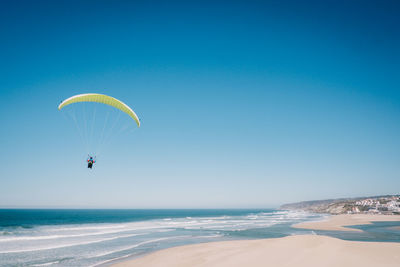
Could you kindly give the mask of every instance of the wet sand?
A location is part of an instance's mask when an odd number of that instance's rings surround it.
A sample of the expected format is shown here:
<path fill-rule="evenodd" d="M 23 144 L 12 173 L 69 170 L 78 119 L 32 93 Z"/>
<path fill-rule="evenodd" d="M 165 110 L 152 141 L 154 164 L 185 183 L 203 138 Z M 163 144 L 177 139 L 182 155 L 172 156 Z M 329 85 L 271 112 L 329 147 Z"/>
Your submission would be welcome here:
<path fill-rule="evenodd" d="M 293 227 L 298 228 L 307 229 L 322 230 L 345 231 L 361 231 L 363 230 L 351 228 L 344 227 L 347 226 L 369 224 L 374 221 L 400 221 L 400 215 L 384 215 L 362 214 L 344 214 L 342 215 L 333 215 L 324 221 L 316 222 L 307 222 L 294 225 Z"/>

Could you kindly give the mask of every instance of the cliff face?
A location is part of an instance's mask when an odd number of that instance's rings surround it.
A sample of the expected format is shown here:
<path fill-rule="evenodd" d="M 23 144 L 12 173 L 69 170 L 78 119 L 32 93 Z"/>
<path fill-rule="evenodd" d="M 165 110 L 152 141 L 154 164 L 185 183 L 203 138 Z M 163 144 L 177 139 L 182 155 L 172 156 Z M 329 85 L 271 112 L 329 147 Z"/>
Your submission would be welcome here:
<path fill-rule="evenodd" d="M 349 213 L 363 213 L 386 214 L 400 214 L 400 195 L 390 195 L 388 196 L 362 197 L 358 198 L 338 199 L 321 200 L 311 201 L 307 201 L 282 205 L 280 209 L 295 210 L 302 210 L 317 213 L 342 214 Z"/>
<path fill-rule="evenodd" d="M 316 213 L 321 213 L 340 214 L 347 213 L 347 208 L 346 210 L 347 203 L 348 203 L 352 200 L 346 199 L 337 199 L 335 200 L 326 200 L 308 201 L 296 203 L 286 204 L 281 206 L 281 209 L 296 210 L 303 210 Z"/>

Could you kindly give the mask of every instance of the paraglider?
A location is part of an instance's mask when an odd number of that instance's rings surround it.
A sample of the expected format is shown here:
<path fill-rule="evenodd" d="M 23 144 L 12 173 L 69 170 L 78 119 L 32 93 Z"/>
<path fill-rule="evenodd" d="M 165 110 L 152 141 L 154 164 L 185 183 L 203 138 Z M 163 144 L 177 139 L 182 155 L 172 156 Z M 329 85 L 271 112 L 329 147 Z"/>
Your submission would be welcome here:
<path fill-rule="evenodd" d="M 126 121 L 132 121 L 131 118 L 136 123 L 137 127 L 140 127 L 140 121 L 133 109 L 123 102 L 113 97 L 102 94 L 92 93 L 75 95 L 66 99 L 59 104 L 58 109 L 61 110 L 67 106 L 77 103 L 92 102 L 90 105 L 95 105 L 93 112 L 93 119 L 91 122 L 87 117 L 85 105 L 83 105 L 83 112 L 76 114 L 76 113 L 73 107 L 73 113 L 71 116 L 82 140 L 85 144 L 87 149 L 86 153 L 90 152 L 87 159 L 87 168 L 92 169 L 96 161 L 96 156 L 92 156 L 96 150 L 88 145 L 89 142 L 93 141 L 98 141 L 98 143 L 104 143 L 106 138 L 110 136 L 113 130 L 115 130 L 116 122 L 109 117 L 111 108 L 107 108 L 108 110 L 107 116 L 100 116 L 104 121 L 104 126 L 99 127 L 98 131 L 94 130 L 93 127 L 95 124 L 96 107 L 97 103 L 106 105 L 112 107 L 111 110 L 116 110 L 119 120 L 120 114 L 126 114 L 130 117 L 126 117 Z M 83 126 L 79 125 L 79 121 L 76 116 L 82 116 L 82 119 Z M 93 138 L 93 132 L 102 132 L 100 133 L 98 138 Z M 112 127 L 107 128 L 106 126 L 108 121 L 111 121 Z M 130 122 L 126 124 L 132 125 Z M 120 129 L 119 133 L 124 129 Z M 107 136 L 107 130 L 109 131 Z"/>
<path fill-rule="evenodd" d="M 82 94 L 73 96 L 61 102 L 58 108 L 60 110 L 66 106 L 74 103 L 83 102 L 93 102 L 102 103 L 116 108 L 127 114 L 133 119 L 134 119 L 137 124 L 138 127 L 140 127 L 140 121 L 135 112 L 127 105 L 121 101 L 115 98 L 106 95 L 93 93 L 89 93 L 87 94 Z"/>
<path fill-rule="evenodd" d="M 88 155 L 89 158 L 87 160 L 88 164 L 88 168 L 92 169 L 93 166 L 96 161 L 95 162 L 95 157 L 93 158 L 92 156 Z"/>

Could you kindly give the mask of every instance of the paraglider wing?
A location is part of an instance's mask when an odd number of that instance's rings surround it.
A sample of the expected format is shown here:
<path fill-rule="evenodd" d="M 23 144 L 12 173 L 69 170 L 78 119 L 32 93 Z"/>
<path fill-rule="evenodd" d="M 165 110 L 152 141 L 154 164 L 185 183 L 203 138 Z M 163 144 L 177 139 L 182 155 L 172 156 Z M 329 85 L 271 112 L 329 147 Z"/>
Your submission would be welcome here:
<path fill-rule="evenodd" d="M 81 102 L 93 102 L 102 103 L 116 108 L 124 112 L 129 115 L 132 119 L 134 119 L 138 126 L 139 128 L 140 126 L 140 121 L 135 112 L 127 105 L 121 101 L 115 98 L 106 95 L 93 93 L 90 93 L 86 94 L 82 94 L 73 96 L 61 102 L 57 109 L 61 110 L 64 107 L 70 104 Z"/>

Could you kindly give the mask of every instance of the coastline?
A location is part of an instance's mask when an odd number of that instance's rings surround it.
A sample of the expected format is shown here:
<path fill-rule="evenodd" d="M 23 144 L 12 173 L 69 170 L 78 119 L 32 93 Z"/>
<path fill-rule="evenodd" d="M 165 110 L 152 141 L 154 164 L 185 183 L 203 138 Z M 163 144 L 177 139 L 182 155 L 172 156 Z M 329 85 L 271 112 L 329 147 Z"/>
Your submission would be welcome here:
<path fill-rule="evenodd" d="M 111 265 L 115 267 L 160 266 L 243 266 L 263 266 L 267 264 L 273 266 L 339 266 L 343 267 L 358 266 L 370 267 L 377 266 L 398 266 L 400 261 L 400 243 L 347 241 L 327 236 L 311 235 L 296 235 L 279 238 L 269 239 L 228 241 L 204 243 L 200 244 L 179 246 L 162 250 L 133 259 L 128 259 Z M 323 230 L 356 231 L 362 231 L 357 229 L 346 228 L 346 226 L 365 224 L 370 224 L 374 221 L 400 221 L 400 216 L 394 215 L 345 214 L 347 215 L 334 215 L 323 221 L 301 223 L 293 226 L 297 228 Z"/>

